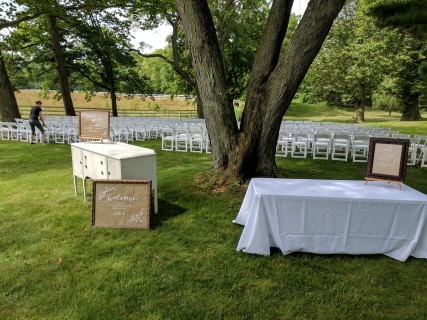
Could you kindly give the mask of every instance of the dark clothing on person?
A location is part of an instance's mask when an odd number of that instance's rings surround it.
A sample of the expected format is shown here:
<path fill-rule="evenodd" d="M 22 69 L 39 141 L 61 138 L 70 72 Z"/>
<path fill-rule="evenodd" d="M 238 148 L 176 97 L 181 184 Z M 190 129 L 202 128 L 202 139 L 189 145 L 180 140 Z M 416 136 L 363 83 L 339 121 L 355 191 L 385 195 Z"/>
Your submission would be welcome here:
<path fill-rule="evenodd" d="M 37 127 L 43 135 L 44 133 L 44 129 L 40 121 L 38 119 L 36 120 L 29 120 L 30 128 L 31 128 L 31 132 L 34 137 L 35 134 L 35 127 Z"/>
<path fill-rule="evenodd" d="M 30 113 L 29 120 L 39 120 L 39 115 L 42 110 L 40 106 L 37 105 L 32 107 Z"/>
<path fill-rule="evenodd" d="M 39 120 L 39 116 L 42 109 L 39 105 L 37 105 L 32 107 L 30 112 L 29 121 L 30 126 L 32 135 L 34 136 L 35 134 L 35 127 L 37 127 L 43 135 L 44 133 L 44 129 L 40 121 Z"/>

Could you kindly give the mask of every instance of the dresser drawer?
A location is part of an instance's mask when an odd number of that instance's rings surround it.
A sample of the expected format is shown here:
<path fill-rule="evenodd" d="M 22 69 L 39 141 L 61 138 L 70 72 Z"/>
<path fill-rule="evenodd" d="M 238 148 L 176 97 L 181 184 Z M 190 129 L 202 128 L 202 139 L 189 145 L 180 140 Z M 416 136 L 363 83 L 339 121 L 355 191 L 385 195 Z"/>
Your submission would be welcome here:
<path fill-rule="evenodd" d="M 83 165 L 82 150 L 74 147 L 71 148 L 72 155 L 73 175 L 83 178 Z"/>
<path fill-rule="evenodd" d="M 91 153 L 83 151 L 83 160 L 84 168 L 83 166 L 84 175 L 95 179 L 108 179 L 107 166 L 107 158 L 104 156 Z"/>

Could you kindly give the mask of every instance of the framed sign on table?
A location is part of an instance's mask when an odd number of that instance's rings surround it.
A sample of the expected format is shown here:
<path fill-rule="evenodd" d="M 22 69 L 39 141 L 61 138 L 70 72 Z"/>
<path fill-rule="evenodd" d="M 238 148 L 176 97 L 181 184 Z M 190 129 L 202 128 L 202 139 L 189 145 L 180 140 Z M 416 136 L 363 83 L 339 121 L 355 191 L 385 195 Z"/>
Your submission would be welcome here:
<path fill-rule="evenodd" d="M 99 140 L 103 141 L 105 139 L 110 141 L 110 114 L 109 110 L 79 110 L 79 136 L 83 141 L 92 140 Z"/>
<path fill-rule="evenodd" d="M 379 180 L 398 183 L 401 189 L 401 183 L 405 182 L 406 168 L 410 139 L 375 138 L 371 138 L 370 141 L 367 166 L 366 177 L 365 176 L 366 183 L 370 180 Z"/>
<path fill-rule="evenodd" d="M 93 180 L 92 207 L 92 226 L 99 227 L 124 228 L 136 228 L 149 229 L 150 223 L 151 180 Z"/>

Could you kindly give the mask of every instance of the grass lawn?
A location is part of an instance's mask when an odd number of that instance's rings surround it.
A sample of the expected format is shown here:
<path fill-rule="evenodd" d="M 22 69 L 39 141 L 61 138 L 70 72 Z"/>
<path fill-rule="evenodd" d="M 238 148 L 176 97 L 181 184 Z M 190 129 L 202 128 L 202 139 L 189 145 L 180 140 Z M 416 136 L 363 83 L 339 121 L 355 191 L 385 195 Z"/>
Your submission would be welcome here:
<path fill-rule="evenodd" d="M 233 184 L 220 194 L 201 179 L 201 173 L 209 172 L 211 165 L 210 155 L 161 151 L 159 139 L 135 143 L 153 149 L 157 152 L 159 213 L 152 216 L 151 230 L 91 228 L 91 202 L 84 202 L 79 178 L 79 195 L 74 197 L 70 146 L 61 144 L 35 145 L 13 141 L 0 141 L 0 319 L 400 319 L 427 319 L 427 260 L 410 257 L 405 263 L 380 255 L 355 256 L 345 255 L 323 255 L 296 253 L 285 256 L 277 252 L 265 257 L 235 251 L 243 227 L 230 222 L 236 217 L 246 189 Z M 293 178 L 344 179 L 364 179 L 366 163 L 358 163 L 304 159 L 278 158 L 277 162 L 283 176 Z M 427 194 L 427 168 L 408 167 L 406 184 Z M 427 132 L 425 124 L 419 131 Z"/>
<path fill-rule="evenodd" d="M 172 110 L 176 109 L 181 110 L 197 110 L 192 100 L 187 100 L 183 98 L 174 97 L 173 99 L 168 98 L 160 99 L 153 99 L 149 97 L 142 99 L 137 97 L 130 99 L 123 95 L 119 95 L 117 103 L 118 110 L 126 109 L 129 110 L 151 110 L 154 108 L 158 108 L 162 110 Z M 49 107 L 62 107 L 63 103 L 62 99 L 56 100 L 53 93 L 48 94 L 45 98 L 41 95 L 41 91 L 31 90 L 23 90 L 15 93 L 18 105 L 18 106 L 28 108 L 34 104 L 36 100 L 43 100 L 43 106 L 49 109 Z M 93 95 L 89 101 L 87 101 L 83 92 L 71 92 L 74 107 L 79 108 L 104 108 L 111 109 L 111 100 L 107 95 L 100 93 Z"/>

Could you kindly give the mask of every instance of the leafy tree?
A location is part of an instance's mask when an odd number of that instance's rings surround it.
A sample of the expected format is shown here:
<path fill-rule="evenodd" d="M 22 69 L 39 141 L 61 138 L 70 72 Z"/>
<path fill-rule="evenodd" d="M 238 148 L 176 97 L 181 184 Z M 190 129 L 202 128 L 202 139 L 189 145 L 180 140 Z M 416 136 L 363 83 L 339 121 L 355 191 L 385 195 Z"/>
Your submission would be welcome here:
<path fill-rule="evenodd" d="M 65 55 L 62 48 L 61 41 L 60 31 L 58 27 L 57 22 L 56 16 L 50 14 L 46 14 L 46 19 L 49 30 L 52 45 L 52 49 L 55 61 L 55 65 L 58 73 L 59 82 L 66 115 L 72 116 L 76 115 L 73 104 L 71 96 L 71 92 L 68 77 L 69 72 L 67 68 L 66 56 Z"/>
<path fill-rule="evenodd" d="M 410 120 L 417 120 L 422 119 L 419 110 L 419 100 L 424 88 L 426 87 L 427 53 L 427 44 L 426 40 L 427 30 L 427 2 L 418 0 L 410 0 L 408 1 L 398 1 L 388 2 L 380 1 L 371 7 L 369 14 L 377 18 L 377 24 L 381 27 L 392 27 L 397 29 L 403 37 L 402 44 L 394 75 L 397 79 L 398 95 L 403 103 L 403 107 L 401 120 L 405 121 Z"/>
<path fill-rule="evenodd" d="M 174 70 L 172 65 L 168 63 L 165 63 L 164 59 L 154 57 L 152 58 L 143 58 L 139 59 L 138 68 L 141 75 L 147 75 L 149 85 L 152 89 L 152 93 L 162 93 L 174 95 L 175 94 L 194 94 L 194 88 L 190 85 Z M 160 55 L 167 57 L 172 55 L 170 45 L 166 49 L 157 49 L 152 55 Z"/>
<path fill-rule="evenodd" d="M 4 23 L 0 22 L 0 27 L 21 25 L 26 21 L 39 28 L 42 32 L 33 34 L 32 38 L 41 41 L 44 53 L 45 44 L 49 43 L 54 57 L 54 61 L 32 52 L 32 56 L 27 55 L 31 52 L 31 47 L 41 47 L 37 43 L 27 46 L 26 54 L 32 61 L 43 62 L 50 64 L 54 62 L 66 111 L 67 115 L 75 115 L 71 100 L 69 80 L 70 70 L 79 72 L 92 81 L 92 86 L 88 86 L 88 82 L 77 80 L 80 87 L 83 85 L 90 89 L 101 88 L 110 92 L 112 101 L 113 115 L 117 115 L 117 90 L 125 90 L 133 93 L 136 87 L 144 89 L 145 79 L 138 75 L 131 64 L 134 60 L 129 51 L 129 34 L 130 24 L 126 16 L 131 5 L 136 4 L 143 5 L 146 1 L 139 1 L 131 3 L 127 1 L 84 1 L 75 0 L 66 2 L 53 1 L 51 4 L 28 1 L 23 6 L 13 6 L 15 2 L 11 2 L 10 10 L 13 14 L 12 20 Z M 83 62 L 82 53 L 94 59 Z M 82 50 L 76 50 L 83 43 L 89 47 Z M 47 31 L 50 37 L 48 42 L 44 37 Z M 29 34 L 22 34 L 22 39 L 29 38 Z M 92 36 L 98 35 L 99 44 Z M 73 80 L 79 79 L 71 74 Z M 113 9 L 113 7 L 123 8 L 125 9 Z M 43 15 L 46 20 L 40 20 Z M 88 53 L 88 48 L 93 51 Z M 89 71 L 94 71 L 93 75 Z"/>
<path fill-rule="evenodd" d="M 119 92 L 133 93 L 144 92 L 146 88 L 146 78 L 139 75 L 135 68 L 135 60 L 131 53 L 129 45 L 128 33 L 122 31 L 129 27 L 126 20 L 120 20 L 120 15 L 115 11 L 92 11 L 81 16 L 76 17 L 72 26 L 76 36 L 79 36 L 74 41 L 75 46 L 73 54 L 74 56 L 74 63 L 71 68 L 92 84 L 92 89 L 99 88 L 107 91 L 111 99 L 112 115 L 117 117 L 117 101 Z M 86 17 L 86 21 L 82 20 Z"/>
<path fill-rule="evenodd" d="M 256 52 L 258 42 L 262 34 L 262 27 L 267 18 L 268 10 L 268 5 L 266 0 L 228 0 L 224 1 L 209 1 L 214 23 L 216 27 L 219 45 L 226 71 L 226 80 L 229 84 L 229 92 L 234 99 L 240 97 L 243 93 L 247 85 L 251 66 Z M 159 57 L 172 66 L 175 71 L 187 84 L 180 89 L 184 92 L 189 93 L 190 88 L 196 93 L 198 114 L 199 118 L 204 118 L 203 106 L 203 102 L 200 97 L 187 43 L 186 43 L 179 16 L 177 16 L 175 7 L 171 7 L 167 13 L 165 13 L 165 18 L 172 27 L 173 31 L 169 39 L 169 44 L 167 49 L 163 53 L 158 52 L 151 54 L 140 54 L 144 57 Z M 296 25 L 296 17 L 292 16 L 292 18 Z"/>
<path fill-rule="evenodd" d="M 337 19 L 317 58 L 312 65 L 305 81 L 306 90 L 310 90 L 312 95 L 333 105 L 350 106 L 357 106 L 356 121 L 365 121 L 365 107 L 372 105 L 372 94 L 377 89 L 384 79 L 394 68 L 396 54 L 400 49 L 401 40 L 398 34 L 390 30 L 380 30 L 374 25 L 373 20 L 366 16 L 368 1 L 349 1 Z"/>
<path fill-rule="evenodd" d="M 389 78 L 385 78 L 376 91 L 372 96 L 372 107 L 378 109 L 383 110 L 387 110 L 390 117 L 392 112 L 393 111 L 401 111 L 401 107 L 399 101 L 396 97 L 396 83 L 395 79 Z"/>
<path fill-rule="evenodd" d="M 227 79 L 226 70 L 212 15 L 206 0 L 175 0 L 190 50 L 192 63 L 195 70 L 197 85 L 203 105 L 212 147 L 213 168 L 221 173 L 221 178 L 249 178 L 255 176 L 276 176 L 275 151 L 281 121 L 310 65 L 320 49 L 336 17 L 344 4 L 345 0 L 311 0 L 299 24 L 286 47 L 282 48 L 291 14 L 292 1 L 276 0 L 272 2 L 267 21 L 264 26 L 263 35 L 257 46 L 257 50 L 251 70 L 246 96 L 246 103 L 239 129 L 233 111 L 233 99 Z"/>
<path fill-rule="evenodd" d="M 56 23 L 56 16 L 60 16 L 68 10 L 79 10 L 85 7 L 93 7 L 91 1 L 82 2 L 78 1 L 71 2 L 68 6 L 63 6 L 56 0 L 51 2 L 29 1 L 5 1 L 1 3 L 1 7 L 3 14 L 0 18 L 0 29 L 19 26 L 21 23 L 33 20 L 45 14 L 51 37 L 52 45 L 52 49 L 55 59 L 56 68 L 58 72 L 60 87 L 64 103 L 65 110 L 67 115 L 76 115 L 73 107 L 68 80 L 68 73 L 66 66 L 65 56 L 62 50 L 60 33 Z"/>

